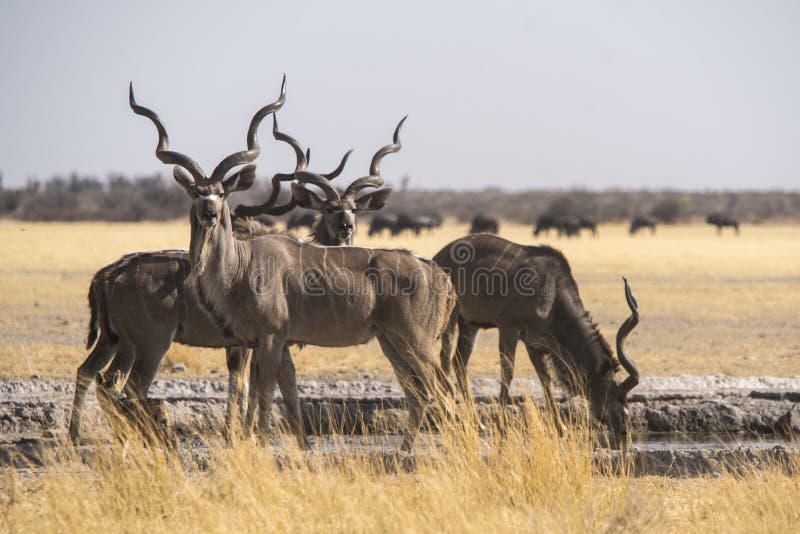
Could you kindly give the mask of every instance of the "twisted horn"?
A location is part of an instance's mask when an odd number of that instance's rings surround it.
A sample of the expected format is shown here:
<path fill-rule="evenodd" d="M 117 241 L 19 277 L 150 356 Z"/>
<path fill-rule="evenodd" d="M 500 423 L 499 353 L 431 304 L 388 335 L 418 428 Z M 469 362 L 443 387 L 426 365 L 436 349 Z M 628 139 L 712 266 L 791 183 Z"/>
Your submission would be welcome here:
<path fill-rule="evenodd" d="M 353 151 L 353 149 L 351 149 L 346 152 L 341 161 L 338 167 L 329 173 L 320 175 L 329 180 L 334 179 L 340 175 L 344 168 L 349 158 Z"/>
<path fill-rule="evenodd" d="M 369 187 L 381 187 L 384 183 L 383 179 L 380 175 L 380 166 L 382 158 L 389 154 L 397 152 L 402 148 L 399 138 L 399 134 L 402 126 L 407 118 L 405 115 L 398 124 L 393 135 L 393 143 L 383 147 L 376 152 L 372 159 L 370 167 L 370 175 L 357 179 L 348 186 L 344 193 L 343 197 L 353 197 L 362 189 Z"/>
<path fill-rule="evenodd" d="M 622 391 L 626 394 L 631 390 L 638 385 L 640 377 L 638 368 L 634 362 L 627 353 L 624 348 L 624 342 L 629 334 L 637 325 L 639 321 L 639 311 L 638 304 L 629 286 L 627 278 L 623 277 L 625 288 L 626 299 L 632 313 L 619 328 L 616 339 L 617 353 L 620 362 L 629 375 L 623 382 L 621 386 Z"/>
<path fill-rule="evenodd" d="M 341 198 L 339 193 L 323 175 L 304 170 L 294 173 L 294 178 L 299 182 L 303 184 L 311 184 L 320 188 L 325 193 L 327 200 L 332 200 Z"/>
<path fill-rule="evenodd" d="M 239 165 L 250 163 L 255 160 L 260 153 L 260 147 L 257 138 L 257 134 L 258 128 L 262 120 L 269 114 L 278 111 L 283 105 L 285 101 L 286 91 L 286 77 L 284 73 L 279 98 L 275 101 L 263 107 L 253 116 L 248 130 L 247 139 L 247 150 L 238 152 L 230 155 L 224 159 L 216 166 L 211 175 L 210 181 L 221 181 L 224 176 L 230 169 Z"/>
<path fill-rule="evenodd" d="M 252 206 L 239 205 L 235 210 L 236 215 L 242 217 L 251 217 L 266 213 L 272 215 L 281 215 L 290 211 L 297 205 L 293 198 L 283 206 L 273 207 L 279 196 L 282 182 L 294 180 L 294 174 L 277 173 L 271 178 L 272 188 L 271 193 L 267 200 L 260 205 Z M 305 152 L 300 144 L 296 139 L 289 135 L 279 131 L 278 126 L 276 112 L 273 116 L 273 135 L 276 140 L 282 141 L 288 144 L 293 148 L 296 158 L 295 172 L 301 171 L 306 169 L 310 156 L 310 150 Z"/>
<path fill-rule="evenodd" d="M 169 141 L 167 132 L 165 127 L 156 113 L 148 108 L 138 105 L 135 99 L 132 83 L 130 81 L 129 90 L 129 104 L 134 113 L 148 118 L 153 122 L 157 129 L 159 136 L 159 140 L 156 149 L 155 155 L 162 163 L 178 165 L 190 172 L 196 184 L 205 183 L 206 181 L 205 174 L 199 164 L 189 157 L 183 154 L 169 150 Z"/>

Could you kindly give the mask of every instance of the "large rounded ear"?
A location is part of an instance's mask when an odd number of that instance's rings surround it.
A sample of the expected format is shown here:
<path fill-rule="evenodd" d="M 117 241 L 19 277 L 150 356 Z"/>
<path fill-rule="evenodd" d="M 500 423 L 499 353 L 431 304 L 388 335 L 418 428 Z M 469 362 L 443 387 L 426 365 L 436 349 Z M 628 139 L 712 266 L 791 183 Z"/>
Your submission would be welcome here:
<path fill-rule="evenodd" d="M 379 210 L 383 208 L 391 192 L 391 188 L 384 188 L 367 194 L 360 197 L 355 201 L 357 211 L 370 211 Z"/>
<path fill-rule="evenodd" d="M 255 178 L 255 173 L 256 165 L 246 165 L 245 167 L 235 173 L 227 179 L 223 181 L 223 186 L 226 196 L 237 191 L 247 190 L 253 185 Z"/>
<path fill-rule="evenodd" d="M 326 202 L 314 192 L 310 190 L 298 183 L 292 181 L 291 186 L 293 197 L 296 202 L 300 207 L 315 210 L 322 210 L 325 206 Z"/>
<path fill-rule="evenodd" d="M 188 193 L 193 194 L 194 192 L 194 186 L 195 184 L 193 178 L 184 170 L 178 166 L 173 167 L 173 176 L 177 183 Z"/>

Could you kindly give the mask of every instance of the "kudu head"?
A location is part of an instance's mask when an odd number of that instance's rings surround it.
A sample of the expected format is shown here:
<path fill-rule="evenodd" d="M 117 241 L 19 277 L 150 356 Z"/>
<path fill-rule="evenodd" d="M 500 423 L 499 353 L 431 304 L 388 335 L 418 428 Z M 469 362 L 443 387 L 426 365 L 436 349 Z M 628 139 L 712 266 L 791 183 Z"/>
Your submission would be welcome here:
<path fill-rule="evenodd" d="M 356 198 L 357 193 L 368 187 L 380 188 L 384 182 L 380 174 L 380 164 L 385 155 L 397 152 L 401 149 L 399 134 L 406 117 L 404 117 L 396 127 L 393 137 L 393 143 L 380 148 L 372 158 L 369 174 L 350 183 L 341 195 L 331 184 L 327 176 L 305 171 L 295 172 L 296 181 L 291 184 L 294 199 L 298 205 L 318 211 L 320 215 L 314 231 L 316 241 L 329 245 L 351 245 L 355 230 L 356 214 L 362 211 L 378 210 L 383 207 L 391 192 L 390 188 L 379 189 Z M 324 197 L 309 189 L 306 185 L 315 185 L 322 191 Z"/>
<path fill-rule="evenodd" d="M 135 113 L 149 118 L 157 128 L 159 139 L 156 149 L 156 157 L 165 164 L 174 164 L 173 176 L 192 199 L 192 226 L 200 229 L 207 235 L 221 224 L 230 230 L 230 216 L 226 202 L 229 195 L 236 191 L 246 190 L 253 184 L 255 177 L 255 167 L 252 163 L 260 153 L 260 148 L 257 138 L 257 131 L 261 122 L 267 115 L 280 109 L 285 101 L 285 77 L 284 75 L 279 99 L 261 108 L 252 118 L 247 136 L 247 150 L 234 153 L 222 160 L 208 178 L 198 163 L 186 155 L 169 150 L 169 141 L 166 129 L 155 112 L 136 103 L 132 83 L 130 87 L 129 100 L 131 108 Z M 226 173 L 242 164 L 243 168 L 226 178 Z"/>
<path fill-rule="evenodd" d="M 621 445 L 627 439 L 627 398 L 630 391 L 638 385 L 640 376 L 638 368 L 624 348 L 624 342 L 631 331 L 635 328 L 639 321 L 639 311 L 638 304 L 625 277 L 623 276 L 626 299 L 632 314 L 623 323 L 618 330 L 616 338 L 617 354 L 620 364 L 629 375 L 621 382 L 617 382 L 614 378 L 614 368 L 610 369 L 601 376 L 589 378 L 588 391 L 590 406 L 593 416 L 613 430 L 617 445 Z"/>

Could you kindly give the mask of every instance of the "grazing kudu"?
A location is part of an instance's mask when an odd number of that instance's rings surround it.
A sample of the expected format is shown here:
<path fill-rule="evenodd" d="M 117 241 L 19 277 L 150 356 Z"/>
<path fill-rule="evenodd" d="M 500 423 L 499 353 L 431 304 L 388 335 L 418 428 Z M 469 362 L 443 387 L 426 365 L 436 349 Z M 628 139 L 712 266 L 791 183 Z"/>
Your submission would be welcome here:
<path fill-rule="evenodd" d="M 499 223 L 497 219 L 482 214 L 478 214 L 473 218 L 469 232 L 470 234 L 487 233 L 497 234 L 499 231 Z"/>
<path fill-rule="evenodd" d="M 716 227 L 718 235 L 722 236 L 722 230 L 725 226 L 734 229 L 735 235 L 739 235 L 739 221 L 729 216 L 718 213 L 712 213 L 707 218 L 707 223 Z"/>
<path fill-rule="evenodd" d="M 448 277 L 438 266 L 407 251 L 324 246 L 304 243 L 287 235 L 270 235 L 247 241 L 233 240 L 230 211 L 226 199 L 231 193 L 249 188 L 255 179 L 253 162 L 260 152 L 256 133 L 265 109 L 275 112 L 284 102 L 280 99 L 253 116 L 247 136 L 247 150 L 226 157 L 208 177 L 190 158 L 167 151 L 166 131 L 155 112 L 131 102 L 133 111 L 152 120 L 160 134 L 156 155 L 163 163 L 174 163 L 173 176 L 192 199 L 190 214 L 191 235 L 189 253 L 195 287 L 202 306 L 221 328 L 249 346 L 257 347 L 252 362 L 257 363 L 258 421 L 262 433 L 268 429 L 274 388 L 286 345 L 296 343 L 335 347 L 358 345 L 377 337 L 405 392 L 409 408 L 409 422 L 401 449 L 410 451 L 431 396 L 449 390 L 450 384 L 435 358 L 436 347 L 447 330 L 456 298 Z M 396 129 L 394 143 L 380 150 L 372 159 L 369 175 L 353 183 L 381 187 L 380 162 L 385 155 L 401 149 Z M 319 186 L 331 200 L 324 176 L 301 170 L 294 175 L 298 181 Z M 298 204 L 324 201 L 304 187 L 292 187 Z M 346 193 L 340 197 L 344 210 L 359 205 L 360 200 Z M 249 404 L 246 427 L 251 428 L 256 403 Z M 225 179 L 226 173 L 240 164 L 246 167 Z"/>
<path fill-rule="evenodd" d="M 226 361 L 229 374 L 229 386 L 225 420 L 227 430 L 231 425 L 237 406 L 242 406 L 242 373 L 247 361 L 247 350 L 241 341 L 224 332 L 207 316 L 189 279 L 191 269 L 188 251 L 169 250 L 128 254 L 99 270 L 91 281 L 88 298 L 91 312 L 86 349 L 93 349 L 78 370 L 69 428 L 70 440 L 79 442 L 81 416 L 86 392 L 95 376 L 113 360 L 106 373 L 111 378 L 120 370 L 128 398 L 134 401 L 144 401 L 166 351 L 173 342 L 199 347 L 226 348 Z M 297 159 L 295 170 L 304 170 L 308 160 L 296 140 L 278 130 L 276 120 L 273 130 L 275 139 L 288 143 L 294 148 Z M 281 215 L 296 206 L 293 200 L 287 204 L 262 210 L 240 206 L 242 216 L 257 216 L 264 213 Z M 278 197 L 281 181 L 293 179 L 293 174 L 276 174 L 272 180 L 272 204 Z M 280 383 L 285 400 L 292 394 L 291 388 L 286 387 L 293 373 L 281 368 Z M 323 176 L 332 179 L 341 173 L 346 162 L 346 156 L 335 171 Z M 110 379 L 100 379 L 101 384 L 109 383 Z"/>
<path fill-rule="evenodd" d="M 549 354 L 561 383 L 572 392 L 584 394 L 588 398 L 592 415 L 610 427 L 619 438 L 627 433 L 625 404 L 628 392 L 639 383 L 639 370 L 623 348 L 626 337 L 638 322 L 638 306 L 625 280 L 625 292 L 632 314 L 619 329 L 617 336 L 617 357 L 629 376 L 619 383 L 613 379 L 617 366 L 611 350 L 583 305 L 568 262 L 559 251 L 545 246 L 523 246 L 491 235 L 471 235 L 448 244 L 434 257 L 434 261 L 448 272 L 458 295 L 457 313 L 459 332 L 454 364 L 460 390 L 465 399 L 471 399 L 467 368 L 478 329 L 499 327 L 502 377 L 501 402 L 509 402 L 509 387 L 513 377 L 515 348 L 519 338 L 524 344 L 543 387 L 548 408 L 554 415 L 556 411 L 545 354 Z M 448 371 L 453 341 L 452 337 L 445 337 L 441 354 L 443 368 Z"/>
<path fill-rule="evenodd" d="M 629 230 L 630 235 L 634 236 L 641 230 L 645 228 L 649 228 L 651 230 L 651 234 L 655 234 L 656 228 L 657 223 L 655 219 L 651 217 L 639 215 L 634 217 L 631 222 Z"/>

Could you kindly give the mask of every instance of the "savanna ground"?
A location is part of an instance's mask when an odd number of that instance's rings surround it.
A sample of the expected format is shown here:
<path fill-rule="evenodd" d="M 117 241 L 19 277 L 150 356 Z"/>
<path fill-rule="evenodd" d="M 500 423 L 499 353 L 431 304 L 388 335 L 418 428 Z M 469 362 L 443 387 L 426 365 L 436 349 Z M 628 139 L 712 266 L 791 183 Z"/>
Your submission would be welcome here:
<path fill-rule="evenodd" d="M 520 243 L 548 243 L 562 250 L 570 261 L 585 304 L 611 342 L 618 326 L 628 314 L 620 275 L 628 275 L 642 311 L 642 322 L 629 339 L 630 350 L 645 375 L 707 374 L 791 376 L 800 372 L 800 225 L 745 225 L 739 238 L 726 232 L 721 238 L 707 225 L 661 226 L 654 237 L 644 233 L 632 239 L 623 225 L 601 225 L 599 238 L 561 239 L 554 237 L 534 239 L 529 226 L 503 222 L 500 235 Z M 97 269 L 130 251 L 188 247 L 189 233 L 186 220 L 165 223 L 30 223 L 0 221 L 4 244 L 0 256 L 0 378 L 29 377 L 73 378 L 76 367 L 85 357 L 84 342 L 88 317 L 86 295 L 90 278 Z M 345 349 L 306 348 L 293 354 L 299 374 L 304 377 L 355 378 L 365 373 L 393 376 L 389 365 L 376 343 Z M 443 228 L 421 236 L 367 238 L 365 224 L 356 235 L 356 245 L 405 247 L 430 257 L 450 241 L 466 234 L 467 226 L 449 221 Z M 216 368 L 224 372 L 223 352 L 174 345 L 164 362 L 184 362 L 189 374 L 206 375 Z M 498 376 L 497 332 L 480 333 L 470 369 L 477 376 Z M 534 376 L 532 367 L 522 349 L 518 350 L 518 376 Z"/>
<path fill-rule="evenodd" d="M 334 465 L 319 456 L 278 470 L 270 454 L 250 443 L 212 451 L 208 471 L 181 470 L 177 458 L 131 443 L 120 449 L 101 449 L 90 468 L 76 458 L 62 458 L 46 469 L 23 475 L 9 469 L 0 470 L 0 530 L 34 532 L 110 530 L 147 531 L 478 531 L 498 530 L 558 532 L 609 531 L 687 532 L 792 531 L 800 521 L 800 478 L 777 466 L 763 470 L 743 467 L 743 473 L 690 479 L 638 478 L 596 467 L 591 461 L 592 436 L 580 428 L 560 437 L 533 408 L 525 424 L 512 428 L 488 450 L 468 429 L 444 434 L 434 458 L 422 458 L 412 473 L 388 471 L 357 455 Z M 544 239 L 567 254 L 585 302 L 610 340 L 627 313 L 620 275 L 628 274 L 642 309 L 642 322 L 628 343 L 644 374 L 716 373 L 785 376 L 800 374 L 800 227 L 772 225 L 744 226 L 741 237 L 719 237 L 706 225 L 661 227 L 656 236 L 629 237 L 623 225 L 603 225 L 598 239 Z M 86 291 L 93 271 L 129 251 L 188 246 L 187 223 L 110 224 L 96 223 L 57 224 L 0 222 L 4 243 L 0 258 L 0 374 L 1 378 L 39 376 L 70 379 L 85 356 L 83 345 L 87 320 Z M 298 372 L 303 377 L 355 378 L 364 373 L 392 375 L 390 369 L 375 345 L 345 349 L 306 348 L 294 354 Z M 429 256 L 466 231 L 465 225 L 453 223 L 422 237 L 370 239 L 361 230 L 356 244 L 407 247 Z M 175 346 L 166 362 L 185 362 L 189 373 L 203 375 L 225 367 L 222 352 Z M 496 334 L 481 333 L 471 368 L 478 375 L 497 376 Z M 504 222 L 501 235 L 521 243 L 535 243 L 529 227 Z M 533 375 L 533 369 L 519 351 L 519 374 Z"/>

